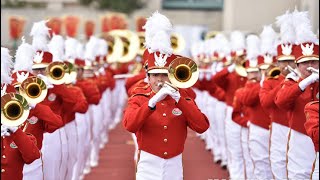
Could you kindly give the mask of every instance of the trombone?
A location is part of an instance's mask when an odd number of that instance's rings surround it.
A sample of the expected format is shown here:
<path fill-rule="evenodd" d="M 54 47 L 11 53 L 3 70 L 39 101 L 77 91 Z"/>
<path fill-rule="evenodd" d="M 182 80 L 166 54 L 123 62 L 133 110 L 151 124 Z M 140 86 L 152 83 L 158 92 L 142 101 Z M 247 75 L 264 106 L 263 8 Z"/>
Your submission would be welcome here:
<path fill-rule="evenodd" d="M 19 94 L 13 93 L 9 93 L 4 95 L 1 97 L 1 123 L 7 126 L 19 126 L 24 123 L 27 119 L 29 115 L 29 106 L 27 101 L 24 97 Z"/>
<path fill-rule="evenodd" d="M 19 94 L 25 98 L 29 103 L 36 104 L 44 100 L 47 95 L 48 90 L 44 81 L 40 78 L 33 76 L 24 80 L 21 84 L 19 90 Z"/>
<path fill-rule="evenodd" d="M 46 69 L 47 75 L 49 80 L 52 84 L 59 85 L 65 83 L 65 74 L 68 70 L 68 66 L 65 63 L 61 62 L 57 62 L 57 61 L 49 64 Z"/>

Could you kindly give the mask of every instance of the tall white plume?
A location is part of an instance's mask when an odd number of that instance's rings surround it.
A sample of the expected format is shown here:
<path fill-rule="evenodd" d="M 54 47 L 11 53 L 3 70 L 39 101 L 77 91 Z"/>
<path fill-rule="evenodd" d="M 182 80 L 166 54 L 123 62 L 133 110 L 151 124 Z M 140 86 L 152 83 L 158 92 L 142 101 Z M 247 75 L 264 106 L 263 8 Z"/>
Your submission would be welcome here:
<path fill-rule="evenodd" d="M 237 31 L 233 31 L 230 35 L 230 39 L 231 49 L 233 51 L 237 51 L 245 49 L 246 45 L 245 44 L 245 38 L 244 34 L 240 31 L 236 30 Z"/>
<path fill-rule="evenodd" d="M 96 56 L 98 55 L 97 50 L 99 46 L 99 39 L 97 37 L 93 36 L 91 36 L 89 40 L 85 46 L 85 51 L 84 58 L 87 60 L 94 61 Z"/>
<path fill-rule="evenodd" d="M 170 35 L 169 34 L 163 31 L 158 31 L 153 37 L 150 44 L 150 49 L 154 52 L 158 51 L 163 54 L 167 54 L 171 55 L 173 51 L 172 46 L 171 48 L 171 44 Z"/>
<path fill-rule="evenodd" d="M 258 56 L 259 54 L 260 56 L 260 49 L 261 45 L 260 45 L 261 43 L 259 37 L 256 35 L 248 35 L 246 39 L 247 49 L 246 47 L 247 51 L 247 58 L 250 60 L 255 60 Z"/>
<path fill-rule="evenodd" d="M 293 18 L 291 13 L 288 12 L 290 11 L 286 11 L 286 13 L 280 16 L 276 17 L 276 24 L 278 28 L 279 26 L 280 32 L 280 43 L 285 44 L 293 44 L 295 43 L 295 39 L 296 35 L 295 30 L 293 24 Z"/>
<path fill-rule="evenodd" d="M 64 40 L 62 36 L 60 35 L 53 35 L 52 39 L 51 40 L 48 45 L 49 51 L 52 55 L 53 56 L 52 61 L 64 61 Z"/>
<path fill-rule="evenodd" d="M 274 56 L 278 55 L 277 54 L 277 42 L 278 44 L 277 37 L 278 37 L 277 34 L 272 27 L 272 25 L 268 25 L 263 27 L 263 30 L 260 35 L 261 44 L 261 48 L 260 50 L 261 54 L 268 54 Z"/>
<path fill-rule="evenodd" d="M 75 59 L 77 56 L 77 48 L 78 40 L 74 38 L 70 37 L 66 37 L 65 44 L 65 58 L 68 59 Z"/>
<path fill-rule="evenodd" d="M 11 71 L 13 67 L 13 64 L 12 57 L 9 53 L 9 50 L 7 48 L 1 47 L 1 85 L 6 84 L 10 84 L 12 80 L 11 75 Z"/>
<path fill-rule="evenodd" d="M 32 72 L 33 59 L 35 55 L 36 52 L 32 45 L 26 43 L 24 37 L 22 37 L 22 43 L 18 48 L 16 52 L 15 57 L 14 71 L 25 71 Z"/>
<path fill-rule="evenodd" d="M 296 34 L 296 43 L 299 44 L 307 42 L 311 42 L 314 43 L 319 44 L 319 41 L 316 36 L 312 31 L 311 21 L 310 20 L 308 11 L 302 11 L 300 12 L 296 9 L 292 14 L 294 20 L 293 23 Z"/>
<path fill-rule="evenodd" d="M 108 52 L 108 45 L 106 41 L 107 40 L 101 39 L 99 39 L 99 45 L 98 54 L 101 56 L 106 56 Z"/>
<path fill-rule="evenodd" d="M 173 28 L 171 23 L 169 19 L 165 16 L 156 11 L 148 18 L 147 19 L 146 23 L 143 27 L 144 30 L 145 28 L 145 46 L 148 48 L 150 48 L 152 42 L 151 42 L 155 34 L 159 31 L 163 31 L 168 34 L 170 35 L 172 31 Z"/>
<path fill-rule="evenodd" d="M 47 21 L 43 21 L 45 20 L 34 23 L 32 28 L 31 31 L 30 36 L 34 37 L 33 38 L 32 41 L 32 45 L 36 51 L 48 51 L 47 43 L 48 43 L 49 32 L 50 28 L 47 27 L 46 24 Z"/>

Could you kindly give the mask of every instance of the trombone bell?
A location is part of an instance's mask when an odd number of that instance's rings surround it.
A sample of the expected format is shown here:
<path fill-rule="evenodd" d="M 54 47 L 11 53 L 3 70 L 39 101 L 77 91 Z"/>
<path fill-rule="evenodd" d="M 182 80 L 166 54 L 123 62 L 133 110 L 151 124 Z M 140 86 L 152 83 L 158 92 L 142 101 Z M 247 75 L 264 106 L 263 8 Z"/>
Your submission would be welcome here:
<path fill-rule="evenodd" d="M 169 74 L 168 76 L 171 83 L 175 86 L 179 88 L 188 88 L 194 85 L 198 79 L 199 73 L 198 67 L 194 61 L 188 58 L 184 57 L 178 57 L 170 63 L 169 68 Z"/>
<path fill-rule="evenodd" d="M 1 98 L 1 123 L 8 126 L 18 126 L 25 122 L 27 119 L 29 115 L 29 108 L 27 100 L 22 96 L 19 94 L 11 93 L 10 93 L 3 95 Z"/>
<path fill-rule="evenodd" d="M 29 103 L 36 104 L 44 100 L 47 95 L 48 90 L 45 83 L 41 78 L 35 77 L 29 77 L 21 83 L 21 85 L 19 89 L 19 94 L 23 96 Z"/>
<path fill-rule="evenodd" d="M 64 77 L 65 73 L 68 69 L 67 65 L 65 63 L 61 62 L 53 62 L 47 67 L 46 71 L 47 69 L 48 78 L 51 83 L 56 85 L 63 84 L 65 81 Z"/>

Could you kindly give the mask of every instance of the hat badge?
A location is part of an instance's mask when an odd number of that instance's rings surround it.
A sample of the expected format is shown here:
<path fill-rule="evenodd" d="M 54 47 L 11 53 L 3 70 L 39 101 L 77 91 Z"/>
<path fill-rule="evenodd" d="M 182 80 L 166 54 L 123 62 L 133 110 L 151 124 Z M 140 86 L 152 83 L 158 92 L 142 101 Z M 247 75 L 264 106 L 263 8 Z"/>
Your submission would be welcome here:
<path fill-rule="evenodd" d="M 287 56 L 291 55 L 292 51 L 292 44 L 286 44 L 288 45 L 284 44 L 281 44 L 282 54 L 287 55 Z"/>
<path fill-rule="evenodd" d="M 271 64 L 273 60 L 272 57 L 273 56 L 269 54 L 265 54 L 264 57 L 264 63 Z"/>
<path fill-rule="evenodd" d="M 41 63 L 43 59 L 44 52 L 42 51 L 41 53 L 39 52 L 36 53 L 33 60 L 35 63 Z"/>
<path fill-rule="evenodd" d="M 166 59 L 167 61 L 168 56 L 169 55 L 160 53 L 158 57 L 156 54 L 157 53 L 154 53 L 155 63 L 155 65 L 160 67 L 164 67 L 167 62 Z"/>
<path fill-rule="evenodd" d="M 301 45 L 302 53 L 304 56 L 309 56 L 313 54 L 313 52 L 314 44 L 312 43 L 310 44 L 306 44 L 304 47 L 302 43 Z"/>
<path fill-rule="evenodd" d="M 28 78 L 29 74 L 29 72 L 25 73 L 23 72 L 22 71 L 20 75 L 18 71 L 17 73 L 17 80 L 20 84 L 21 83 Z"/>

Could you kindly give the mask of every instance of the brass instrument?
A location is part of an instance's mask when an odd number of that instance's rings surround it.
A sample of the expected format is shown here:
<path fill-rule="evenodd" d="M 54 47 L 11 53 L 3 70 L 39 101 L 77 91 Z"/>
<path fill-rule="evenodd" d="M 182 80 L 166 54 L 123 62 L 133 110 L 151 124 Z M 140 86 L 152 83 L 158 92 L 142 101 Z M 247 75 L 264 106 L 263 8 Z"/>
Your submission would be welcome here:
<path fill-rule="evenodd" d="M 266 77 L 273 78 L 274 78 L 280 75 L 281 73 L 281 72 L 280 68 L 273 64 L 271 64 L 271 66 L 270 64 L 268 68 L 267 68 L 265 73 Z"/>
<path fill-rule="evenodd" d="M 44 81 L 40 78 L 33 76 L 32 76 L 23 81 L 19 89 L 19 94 L 23 96 L 29 103 L 36 104 L 44 100 L 47 95 L 48 90 Z"/>
<path fill-rule="evenodd" d="M 218 31 L 210 31 L 205 34 L 205 39 L 204 37 L 205 40 L 214 38 L 214 37 L 221 32 Z"/>
<path fill-rule="evenodd" d="M 140 42 L 139 47 L 138 55 L 143 56 L 143 54 L 145 50 L 145 45 L 144 47 L 145 39 L 145 33 L 143 32 L 137 32 L 137 34 L 139 38 L 139 44 Z"/>
<path fill-rule="evenodd" d="M 57 62 L 57 61 L 49 64 L 46 69 L 47 74 L 49 81 L 53 84 L 57 85 L 65 83 L 65 74 L 68 70 L 68 68 L 66 64 L 62 62 Z"/>
<path fill-rule="evenodd" d="M 122 40 L 117 36 L 112 36 L 109 34 L 106 35 L 102 37 L 107 41 L 108 45 L 108 50 L 107 59 L 108 63 L 114 63 L 118 61 L 123 55 L 123 53 L 124 49 Z"/>
<path fill-rule="evenodd" d="M 70 62 L 66 62 L 64 63 L 68 66 L 68 70 L 65 74 L 66 78 L 65 76 L 65 84 L 69 84 L 73 82 L 75 82 L 75 81 L 77 78 L 77 72 L 74 64 Z"/>
<path fill-rule="evenodd" d="M 7 126 L 18 126 L 24 123 L 27 119 L 29 115 L 29 106 L 27 101 L 24 97 L 19 94 L 11 93 L 10 93 L 3 95 L 1 98 L 1 123 Z"/>
<path fill-rule="evenodd" d="M 139 38 L 137 34 L 129 30 L 113 30 L 108 33 L 113 36 L 117 36 L 122 40 L 123 46 L 123 52 L 122 56 L 118 59 L 117 58 L 117 62 L 124 63 L 130 62 L 130 61 L 134 60 L 137 55 L 139 50 L 140 44 Z"/>
<path fill-rule="evenodd" d="M 194 85 L 198 79 L 199 75 L 199 70 L 196 63 L 192 60 L 188 58 L 184 57 L 178 57 L 170 63 L 169 68 L 169 72 L 168 76 L 171 83 L 178 88 L 188 88 Z"/>
<path fill-rule="evenodd" d="M 182 52 L 185 49 L 186 45 L 185 40 L 182 35 L 181 35 L 177 33 L 172 33 L 170 38 L 171 42 L 171 46 L 173 50 L 174 55 L 175 54 L 178 54 Z"/>
<path fill-rule="evenodd" d="M 243 77 L 247 77 L 247 72 L 245 66 L 245 60 L 242 61 L 238 60 L 240 61 L 235 61 L 236 66 L 235 67 L 235 72 L 239 75 Z"/>

